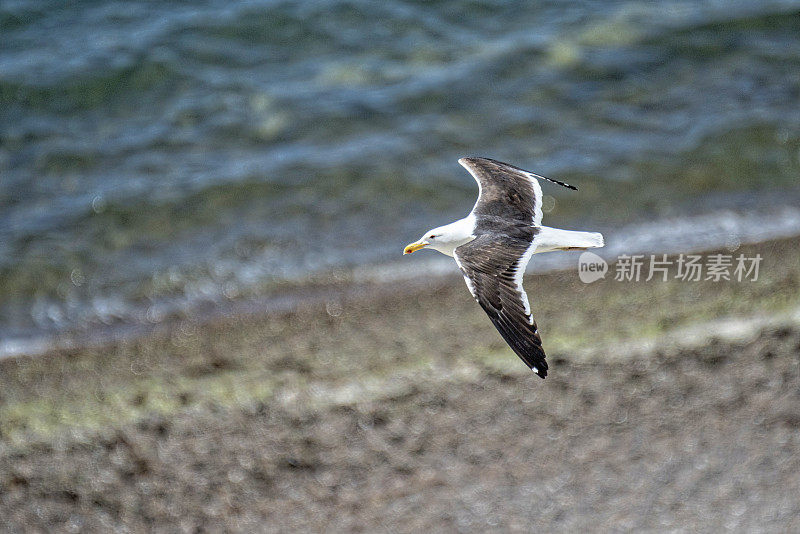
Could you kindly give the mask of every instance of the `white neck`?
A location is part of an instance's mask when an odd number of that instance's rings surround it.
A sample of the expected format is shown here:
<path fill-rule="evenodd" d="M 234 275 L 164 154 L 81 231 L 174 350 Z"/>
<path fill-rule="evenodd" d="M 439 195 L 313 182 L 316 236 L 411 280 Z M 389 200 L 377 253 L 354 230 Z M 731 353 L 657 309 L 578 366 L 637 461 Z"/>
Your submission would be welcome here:
<path fill-rule="evenodd" d="M 456 248 L 471 241 L 476 237 L 473 233 L 476 223 L 474 215 L 470 213 L 467 217 L 442 227 L 436 229 L 435 231 L 438 235 L 437 240 L 428 247 L 452 257 Z"/>

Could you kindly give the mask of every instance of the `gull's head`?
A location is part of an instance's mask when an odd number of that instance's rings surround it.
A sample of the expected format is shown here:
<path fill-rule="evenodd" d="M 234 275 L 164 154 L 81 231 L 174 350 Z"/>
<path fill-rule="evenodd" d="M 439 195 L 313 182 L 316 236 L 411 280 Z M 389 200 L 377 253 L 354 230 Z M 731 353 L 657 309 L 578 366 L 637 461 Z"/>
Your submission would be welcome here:
<path fill-rule="evenodd" d="M 463 219 L 451 224 L 435 228 L 426 232 L 419 240 L 406 246 L 403 252 L 405 254 L 410 254 L 423 248 L 430 248 L 451 256 L 456 248 L 472 239 L 472 223 Z"/>
<path fill-rule="evenodd" d="M 442 237 L 442 233 L 440 228 L 436 228 L 428 231 L 417 241 L 409 244 L 404 249 L 403 254 L 410 254 L 423 248 L 430 247 L 435 249 L 438 242 Z"/>

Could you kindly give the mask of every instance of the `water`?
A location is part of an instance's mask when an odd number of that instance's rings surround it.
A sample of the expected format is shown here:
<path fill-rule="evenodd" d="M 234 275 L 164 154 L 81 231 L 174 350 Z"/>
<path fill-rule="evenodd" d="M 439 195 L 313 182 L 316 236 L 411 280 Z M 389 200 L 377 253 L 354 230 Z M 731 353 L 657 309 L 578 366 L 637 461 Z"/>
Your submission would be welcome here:
<path fill-rule="evenodd" d="M 763 210 L 780 202 L 797 205 L 800 170 L 800 2 L 671 1 L 663 2 L 466 2 L 336 1 L 86 2 L 4 1 L 0 5 L 0 338 L 8 340 L 112 325 L 156 322 L 182 309 L 269 294 L 284 284 L 394 261 L 404 245 L 429 228 L 465 214 L 474 200 L 476 185 L 455 162 L 462 155 L 488 155 L 579 185 L 579 194 L 549 186 L 549 225 L 607 229 L 714 209 Z"/>

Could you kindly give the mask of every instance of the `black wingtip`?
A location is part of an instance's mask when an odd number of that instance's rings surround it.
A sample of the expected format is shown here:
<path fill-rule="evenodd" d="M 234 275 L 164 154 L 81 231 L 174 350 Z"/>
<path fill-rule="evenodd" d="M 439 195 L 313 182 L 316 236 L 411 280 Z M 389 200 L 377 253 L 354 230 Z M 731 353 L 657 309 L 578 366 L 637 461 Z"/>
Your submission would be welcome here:
<path fill-rule="evenodd" d="M 543 176 L 539 175 L 534 175 L 536 176 L 543 179 L 562 186 L 569 189 L 576 191 L 578 190 L 578 188 L 565 182 L 564 182 Z"/>
<path fill-rule="evenodd" d="M 541 362 L 544 364 L 542 365 L 534 365 L 530 367 L 534 374 L 535 374 L 544 380 L 547 375 L 547 366 L 546 362 Z"/>
<path fill-rule="evenodd" d="M 552 182 L 572 190 L 577 191 L 579 191 L 577 187 L 564 182 L 548 178 L 545 178 L 548 180 Z"/>

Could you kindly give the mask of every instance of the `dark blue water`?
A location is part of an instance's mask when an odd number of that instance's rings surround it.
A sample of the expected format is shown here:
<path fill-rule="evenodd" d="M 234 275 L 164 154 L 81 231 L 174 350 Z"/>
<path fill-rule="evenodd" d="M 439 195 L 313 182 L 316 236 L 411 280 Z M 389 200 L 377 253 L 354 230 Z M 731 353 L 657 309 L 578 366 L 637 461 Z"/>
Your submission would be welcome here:
<path fill-rule="evenodd" d="M 464 214 L 474 201 L 475 185 L 455 162 L 465 154 L 493 156 L 580 185 L 579 194 L 548 189 L 555 201 L 547 220 L 554 225 L 603 227 L 679 214 L 714 199 L 796 190 L 800 168 L 800 2 L 673 1 L 659 2 L 344 1 L 92 2 L 2 1 L 0 13 L 0 337 L 149 320 L 202 301 L 217 302 L 271 291 L 278 285 L 362 263 L 382 264 L 428 227 Z"/>

